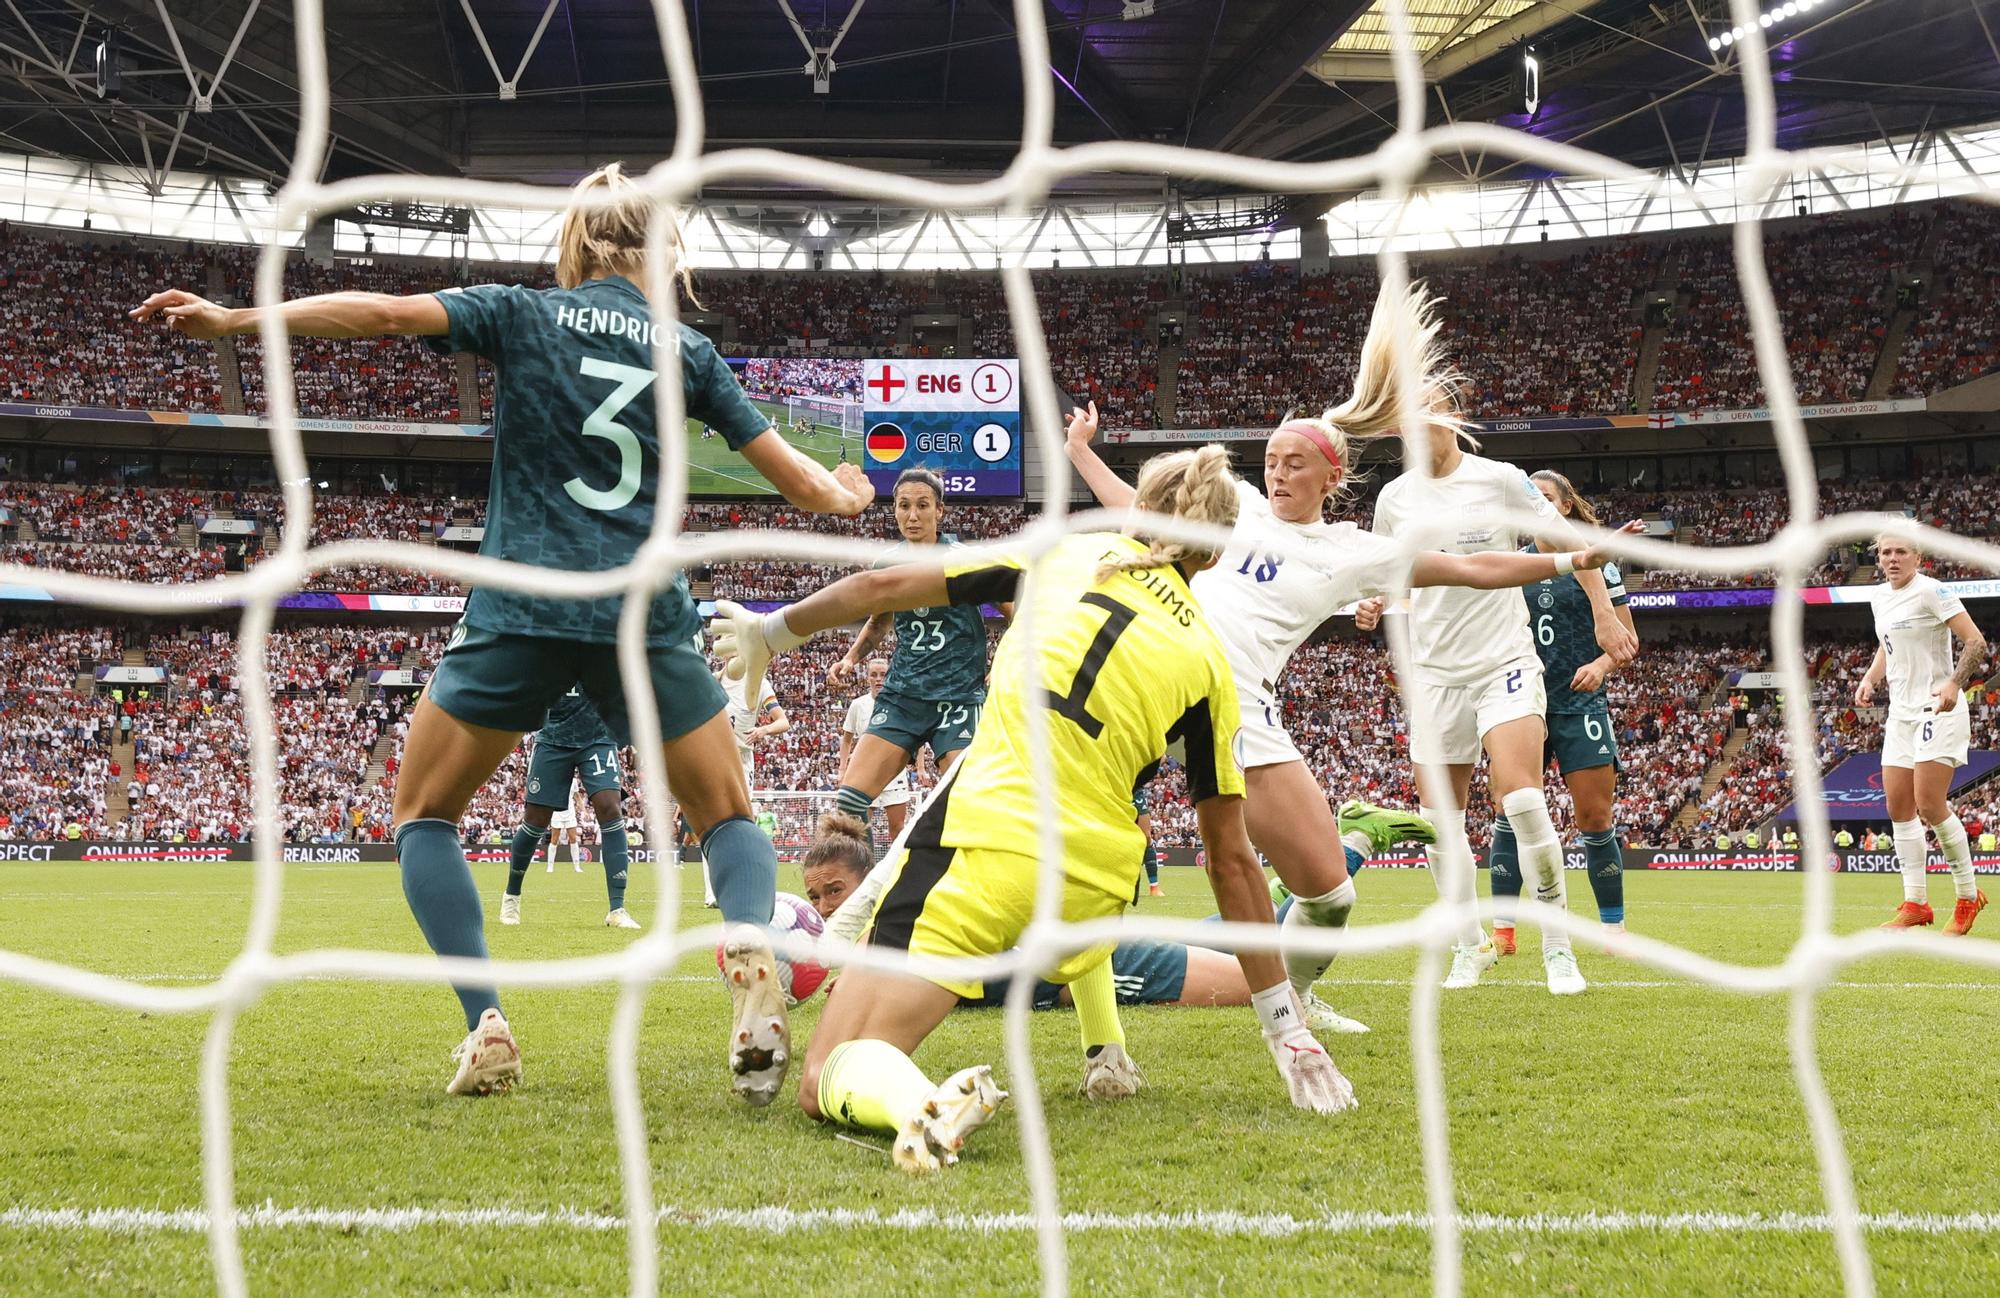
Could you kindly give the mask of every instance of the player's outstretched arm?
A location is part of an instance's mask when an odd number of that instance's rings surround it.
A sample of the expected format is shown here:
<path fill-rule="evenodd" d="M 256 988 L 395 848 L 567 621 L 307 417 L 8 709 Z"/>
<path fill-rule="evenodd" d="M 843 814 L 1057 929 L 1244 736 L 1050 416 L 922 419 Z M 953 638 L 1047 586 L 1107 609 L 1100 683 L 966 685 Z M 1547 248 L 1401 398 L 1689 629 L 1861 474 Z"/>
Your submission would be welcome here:
<path fill-rule="evenodd" d="M 1086 409 L 1072 408 L 1066 427 L 1065 448 L 1067 457 L 1101 504 L 1108 508 L 1128 508 L 1136 498 L 1136 489 L 1118 477 L 1095 452 L 1091 444 L 1098 429 L 1098 414 L 1093 400 Z"/>
<path fill-rule="evenodd" d="M 446 309 L 435 294 L 396 295 L 348 291 L 298 298 L 280 304 L 277 309 L 288 334 L 295 336 L 349 338 L 388 335 L 445 335 L 450 325 Z M 136 321 L 162 319 L 171 329 L 192 338 L 205 340 L 254 332 L 260 327 L 257 308 L 226 308 L 190 292 L 174 289 L 154 294 L 127 314 Z"/>
<path fill-rule="evenodd" d="M 1409 582 L 1413 586 L 1456 586 L 1480 589 L 1498 589 L 1528 585 L 1570 572 L 1595 572 L 1613 556 L 1602 546 L 1581 551 L 1557 553 L 1522 553 L 1490 551 L 1462 555 L 1427 551 L 1416 555 Z M 1644 523 L 1635 520 L 1620 527 L 1619 532 L 1636 534 L 1644 530 Z"/>
<path fill-rule="evenodd" d="M 1238 960 L 1251 993 L 1251 1002 L 1257 1010 L 1263 1035 L 1295 1107 L 1336 1114 L 1357 1104 L 1353 1088 L 1306 1026 L 1279 951 L 1239 951 Z M 1204 798 L 1194 805 L 1206 854 L 1207 872 L 1222 919 L 1277 926 L 1268 887 L 1244 823 L 1241 796 L 1230 794 Z"/>
<path fill-rule="evenodd" d="M 843 462 L 830 471 L 792 446 L 773 428 L 768 428 L 743 446 L 740 453 L 788 502 L 809 512 L 852 517 L 864 511 L 875 499 L 875 488 L 859 466 Z"/>

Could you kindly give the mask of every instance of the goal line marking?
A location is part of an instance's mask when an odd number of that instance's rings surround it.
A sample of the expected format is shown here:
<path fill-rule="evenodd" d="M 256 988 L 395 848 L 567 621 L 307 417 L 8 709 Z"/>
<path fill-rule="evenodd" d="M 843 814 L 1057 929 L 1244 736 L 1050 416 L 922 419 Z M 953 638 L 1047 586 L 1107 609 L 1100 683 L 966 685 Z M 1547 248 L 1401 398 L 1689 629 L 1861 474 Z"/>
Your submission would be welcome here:
<path fill-rule="evenodd" d="M 1035 1219 L 1028 1213 L 985 1214 L 945 1213 L 919 1208 L 892 1211 L 834 1208 L 683 1209 L 669 1206 L 658 1211 L 659 1220 L 674 1227 L 782 1234 L 804 1230 L 867 1229 L 997 1235 L 1032 1231 Z M 573 1209 L 283 1208 L 268 1204 L 238 1211 L 241 1227 L 259 1229 L 307 1227 L 380 1232 L 406 1232 L 429 1227 L 550 1229 L 591 1232 L 623 1231 L 624 1217 Z M 1460 1229 L 1476 1233 L 1585 1236 L 1650 1232 L 1689 1234 L 1819 1234 L 1832 1229 L 1827 1213 L 1588 1213 L 1521 1215 L 1470 1213 L 1459 1216 Z M 1309 1234 L 1365 1234 L 1430 1229 L 1432 1221 L 1426 1213 L 1344 1212 L 1308 1216 L 1218 1211 L 1132 1214 L 1070 1212 L 1061 1220 L 1068 1231 L 1127 1232 L 1177 1231 L 1222 1236 L 1284 1237 Z M 14 1208 L 0 1211 L 0 1229 L 134 1234 L 206 1232 L 209 1216 L 200 1209 L 74 1208 Z M 1862 1225 L 1873 1232 L 1933 1235 L 2000 1232 L 2000 1213 L 1862 1213 Z"/>

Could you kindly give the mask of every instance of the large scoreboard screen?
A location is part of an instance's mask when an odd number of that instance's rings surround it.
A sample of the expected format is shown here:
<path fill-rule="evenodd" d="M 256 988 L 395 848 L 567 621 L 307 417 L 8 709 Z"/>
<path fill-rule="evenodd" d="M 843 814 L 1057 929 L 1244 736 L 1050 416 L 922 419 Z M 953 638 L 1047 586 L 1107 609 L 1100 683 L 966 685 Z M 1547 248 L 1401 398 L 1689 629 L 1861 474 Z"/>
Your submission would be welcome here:
<path fill-rule="evenodd" d="M 902 470 L 921 466 L 938 472 L 951 496 L 1018 496 L 1022 489 L 1019 361 L 1013 359 L 871 359 L 863 362 L 861 392 L 865 469 L 885 496 Z"/>
<path fill-rule="evenodd" d="M 860 464 L 885 498 L 901 470 L 922 466 L 940 474 L 950 496 L 1018 497 L 1022 490 L 1019 362 L 1014 359 L 870 359 L 807 356 L 778 358 L 730 358 L 729 363 L 751 398 L 793 446 L 829 467 L 843 461 Z M 718 439 L 703 435 L 692 441 L 690 491 L 693 495 L 740 495 L 767 492 L 771 489 Z M 706 434 L 696 421 L 689 431 Z"/>

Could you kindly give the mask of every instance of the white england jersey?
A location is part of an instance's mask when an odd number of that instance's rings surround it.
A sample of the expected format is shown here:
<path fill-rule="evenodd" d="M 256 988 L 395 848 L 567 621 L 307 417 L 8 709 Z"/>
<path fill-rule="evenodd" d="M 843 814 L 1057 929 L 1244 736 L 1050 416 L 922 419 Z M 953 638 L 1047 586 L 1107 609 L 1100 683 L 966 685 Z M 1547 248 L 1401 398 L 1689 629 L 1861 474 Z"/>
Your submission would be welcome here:
<path fill-rule="evenodd" d="M 1568 524 L 1518 467 L 1467 453 L 1451 474 L 1434 480 L 1409 471 L 1383 487 L 1376 506 L 1374 529 L 1379 536 L 1408 540 L 1421 548 L 1459 554 L 1520 550 L 1528 538 L 1495 517 L 1500 509 L 1526 508 L 1551 521 L 1551 531 L 1568 531 Z M 1414 662 L 1429 681 L 1448 686 L 1481 683 L 1507 665 L 1537 656 L 1521 589 L 1479 590 L 1447 586 L 1415 589 L 1411 598 L 1411 637 Z"/>
<path fill-rule="evenodd" d="M 1350 603 L 1397 588 L 1405 578 L 1404 562 L 1396 546 L 1348 522 L 1291 524 L 1277 517 L 1262 492 L 1240 478 L 1236 483 L 1240 511 L 1227 549 L 1217 566 L 1197 574 L 1190 585 L 1223 645 L 1240 683 L 1270 693 L 1293 653 L 1318 626 Z"/>
<path fill-rule="evenodd" d="M 875 695 L 871 692 L 862 694 L 850 702 L 847 708 L 842 728 L 844 733 L 858 740 L 865 735 L 870 725 L 875 705 Z"/>
<path fill-rule="evenodd" d="M 1935 578 L 1918 573 L 1899 591 L 1885 583 L 1876 589 L 1873 605 L 1874 630 L 1886 653 L 1886 679 L 1889 695 L 1889 718 L 1907 721 L 1919 717 L 1953 673 L 1952 634 L 1946 624 L 1964 610 L 1961 600 L 1944 590 Z"/>
<path fill-rule="evenodd" d="M 750 707 L 746 696 L 747 678 L 730 679 L 725 673 L 722 682 L 727 700 L 728 718 L 739 749 L 739 755 L 749 755 L 752 749 L 747 737 L 758 723 L 758 716 L 776 706 L 776 698 L 767 681 L 756 707 Z"/>

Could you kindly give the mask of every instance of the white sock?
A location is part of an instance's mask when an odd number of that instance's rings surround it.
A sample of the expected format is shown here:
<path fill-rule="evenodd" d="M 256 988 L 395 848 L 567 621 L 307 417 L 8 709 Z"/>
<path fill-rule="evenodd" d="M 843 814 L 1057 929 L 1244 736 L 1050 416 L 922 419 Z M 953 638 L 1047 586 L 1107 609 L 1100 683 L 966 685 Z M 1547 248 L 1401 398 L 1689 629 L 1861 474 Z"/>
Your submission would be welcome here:
<path fill-rule="evenodd" d="M 1439 895 L 1450 903 L 1471 905 L 1475 902 L 1476 891 L 1470 844 L 1465 831 L 1465 812 L 1461 809 L 1438 811 L 1424 806 L 1419 813 L 1436 827 L 1438 842 L 1426 848 L 1426 854 Z M 1467 920 L 1461 929 L 1458 940 L 1461 945 L 1480 946 L 1486 941 L 1485 932 L 1476 916 Z"/>
<path fill-rule="evenodd" d="M 1921 904 L 1927 902 L 1927 881 L 1926 877 L 1927 857 L 1925 830 L 1921 820 L 1892 821 L 1892 835 L 1903 881 L 1905 900 Z"/>
<path fill-rule="evenodd" d="M 1970 899 L 1976 896 L 1977 890 L 1971 851 L 1965 828 L 1956 814 L 1952 813 L 1932 827 L 1951 870 L 1956 896 L 1961 899 Z"/>
<path fill-rule="evenodd" d="M 1373 841 L 1368 834 L 1360 830 L 1351 830 L 1342 836 L 1343 846 L 1353 850 L 1365 860 L 1372 856 L 1373 848 Z"/>
<path fill-rule="evenodd" d="M 1285 930 L 1302 929 L 1309 927 L 1339 929 L 1345 928 L 1356 899 L 1354 880 L 1350 876 L 1338 887 L 1319 897 L 1307 898 L 1295 895 L 1283 923 Z M 1332 956 L 1303 952 L 1283 952 L 1290 982 L 1302 999 L 1310 994 L 1313 983 L 1324 974 L 1332 960 Z"/>
<path fill-rule="evenodd" d="M 1537 901 L 1567 910 L 1566 882 L 1562 848 L 1542 791 L 1530 788 L 1516 790 L 1504 796 L 1501 806 L 1513 828 L 1524 883 L 1533 880 Z M 1568 935 L 1548 929 L 1543 935 L 1543 952 L 1571 949 Z"/>

